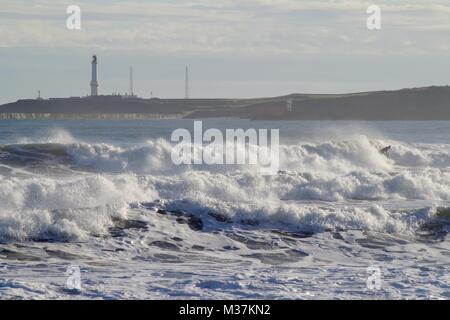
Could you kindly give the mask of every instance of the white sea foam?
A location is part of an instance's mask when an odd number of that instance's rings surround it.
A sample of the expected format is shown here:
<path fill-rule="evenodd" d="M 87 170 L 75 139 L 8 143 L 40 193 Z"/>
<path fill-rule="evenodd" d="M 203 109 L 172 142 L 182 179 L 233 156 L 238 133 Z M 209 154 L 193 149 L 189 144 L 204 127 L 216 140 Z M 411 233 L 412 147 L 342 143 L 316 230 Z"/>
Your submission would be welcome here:
<path fill-rule="evenodd" d="M 76 293 L 64 291 L 66 266 L 77 263 L 82 271 L 82 291 L 75 297 L 88 298 L 247 298 L 251 299 L 372 298 L 448 298 L 448 214 L 450 205 L 449 182 L 450 147 L 445 144 L 410 143 L 373 137 L 364 127 L 357 130 L 367 135 L 348 134 L 348 126 L 323 139 L 298 141 L 292 139 L 313 128 L 321 132 L 321 126 L 314 125 L 293 133 L 289 142 L 280 146 L 280 172 L 273 176 L 262 176 L 252 166 L 174 166 L 170 160 L 171 144 L 161 138 L 136 144 L 138 133 L 127 141 L 113 132 L 114 123 L 105 127 L 114 139 L 133 144 L 88 143 L 61 130 L 31 139 L 19 141 L 22 145 L 0 146 L 0 298 L 74 298 Z M 372 264 L 381 267 L 383 278 L 382 290 L 375 292 L 367 290 L 365 269 Z M 83 122 L 81 133 L 88 126 L 87 141 L 99 141 L 95 134 L 108 134 Z M 380 154 L 379 149 L 391 144 L 390 159 Z M 134 123 L 117 123 L 130 130 Z"/>
<path fill-rule="evenodd" d="M 56 127 L 52 127 L 41 131 L 38 137 L 19 137 L 16 142 L 19 144 L 38 144 L 53 143 L 66 144 L 70 144 L 78 142 L 78 140 L 72 136 L 70 132 L 62 128 Z"/>
<path fill-rule="evenodd" d="M 376 169 L 389 170 L 394 163 L 379 153 L 376 145 L 363 135 L 352 140 L 323 143 L 318 144 L 284 145 L 280 146 L 280 155 L 281 169 L 308 171 L 331 171 L 346 172 L 357 169 L 371 170 Z M 89 144 L 83 143 L 71 144 L 67 146 L 67 152 L 73 157 L 73 161 L 80 165 L 89 166 L 99 170 L 119 172 L 152 173 L 163 171 L 168 174 L 177 167 L 187 167 L 185 166 L 175 166 L 172 162 L 170 156 L 173 145 L 162 139 L 150 140 L 143 144 L 126 148 L 113 146 L 105 144 Z M 217 166 L 209 166 L 204 164 L 190 166 L 190 168 L 211 171 L 217 169 Z M 252 170 L 249 164 L 246 168 L 241 165 L 237 168 Z M 237 152 L 245 152 L 245 147 L 237 148 Z M 224 166 L 229 169 L 236 169 L 236 167 Z"/>
<path fill-rule="evenodd" d="M 79 239 L 91 234 L 104 234 L 107 227 L 111 225 L 111 219 L 115 217 L 126 217 L 126 210 L 129 203 L 143 201 L 152 201 L 155 197 L 155 192 L 149 189 L 145 189 L 140 186 L 136 177 L 128 175 L 110 177 L 98 175 L 91 175 L 78 178 L 64 179 L 53 179 L 40 177 L 23 179 L 17 178 L 0 179 L 0 240 L 23 240 L 37 238 L 51 238 L 61 240 Z"/>
<path fill-rule="evenodd" d="M 237 220 L 253 219 L 266 223 L 280 223 L 296 228 L 316 231 L 337 228 L 352 228 L 390 232 L 412 232 L 424 218 L 404 219 L 378 205 L 368 206 L 345 206 L 347 201 L 408 200 L 426 200 L 430 203 L 450 200 L 450 172 L 439 166 L 449 160 L 449 156 L 444 151 L 447 146 L 419 147 L 402 144 L 393 144 L 391 160 L 378 152 L 384 141 L 372 141 L 364 136 L 356 136 L 349 140 L 339 140 L 334 142 L 282 145 L 280 149 L 281 171 L 276 176 L 263 176 L 249 166 L 216 168 L 205 165 L 177 166 L 170 162 L 171 144 L 163 139 L 151 140 L 143 144 L 131 147 L 118 147 L 105 144 L 69 143 L 50 148 L 42 148 L 42 152 L 49 152 L 56 157 L 66 155 L 70 158 L 68 164 L 80 170 L 85 168 L 98 173 L 93 175 L 85 173 L 79 178 L 63 179 L 36 177 L 29 178 L 5 177 L 0 180 L 0 206 L 2 210 L 2 238 L 29 238 L 47 232 L 68 234 L 70 229 L 75 236 L 104 232 L 111 216 L 124 209 L 129 203 L 159 199 L 171 203 L 183 204 L 182 209 L 200 213 L 210 210 L 224 214 Z M 326 205 L 305 205 L 303 201 L 326 201 Z M 87 224 L 90 209 L 96 218 Z M 39 145 L 26 149 L 39 153 Z"/>

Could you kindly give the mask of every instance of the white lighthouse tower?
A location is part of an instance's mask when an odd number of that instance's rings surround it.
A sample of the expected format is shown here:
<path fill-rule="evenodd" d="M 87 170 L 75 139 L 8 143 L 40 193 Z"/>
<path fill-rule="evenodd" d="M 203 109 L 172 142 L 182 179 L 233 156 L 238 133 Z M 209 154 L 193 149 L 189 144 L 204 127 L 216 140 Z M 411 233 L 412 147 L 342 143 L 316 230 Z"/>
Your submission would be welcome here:
<path fill-rule="evenodd" d="M 97 96 L 98 94 L 98 90 L 97 71 L 97 57 L 98 56 L 94 55 L 92 57 L 92 78 L 90 83 L 91 89 L 91 96 Z"/>

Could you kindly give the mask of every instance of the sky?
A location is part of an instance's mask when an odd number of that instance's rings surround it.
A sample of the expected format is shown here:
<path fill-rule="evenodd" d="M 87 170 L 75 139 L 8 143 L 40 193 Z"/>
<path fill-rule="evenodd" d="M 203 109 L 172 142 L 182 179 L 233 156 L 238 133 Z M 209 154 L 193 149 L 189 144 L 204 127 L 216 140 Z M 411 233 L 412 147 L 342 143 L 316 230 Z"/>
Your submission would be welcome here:
<path fill-rule="evenodd" d="M 143 97 L 156 96 L 163 98 L 179 98 L 184 96 L 184 69 L 187 64 L 190 69 L 190 96 L 196 98 L 224 97 L 231 98 L 273 96 L 295 93 L 338 93 L 395 89 L 436 85 L 447 85 L 450 81 L 450 0 L 189 0 L 134 0 L 130 1 L 80 0 L 0 0 L 0 103 L 11 102 L 21 98 L 35 98 L 39 89 L 44 98 L 51 97 L 84 96 L 90 92 L 90 63 L 92 54 L 98 54 L 99 94 L 124 93 L 128 91 L 129 67 L 133 66 L 135 94 Z M 369 30 L 365 24 L 369 15 L 366 11 L 371 3 L 381 7 L 381 30 Z M 70 30 L 65 26 L 68 15 L 65 10 L 71 4 L 81 8 L 81 30 Z"/>

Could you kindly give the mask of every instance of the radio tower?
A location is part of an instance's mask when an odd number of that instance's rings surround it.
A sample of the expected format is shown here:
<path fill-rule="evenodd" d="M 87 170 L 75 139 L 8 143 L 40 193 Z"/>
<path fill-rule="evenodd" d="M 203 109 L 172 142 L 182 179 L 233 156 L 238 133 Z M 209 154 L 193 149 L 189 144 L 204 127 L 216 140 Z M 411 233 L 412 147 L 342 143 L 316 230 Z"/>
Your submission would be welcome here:
<path fill-rule="evenodd" d="M 188 66 L 186 66 L 185 75 L 185 99 L 189 99 L 189 70 Z"/>
<path fill-rule="evenodd" d="M 129 80 L 129 93 L 132 98 L 134 96 L 133 83 L 133 71 L 132 66 L 130 66 L 129 77 L 130 77 Z"/>

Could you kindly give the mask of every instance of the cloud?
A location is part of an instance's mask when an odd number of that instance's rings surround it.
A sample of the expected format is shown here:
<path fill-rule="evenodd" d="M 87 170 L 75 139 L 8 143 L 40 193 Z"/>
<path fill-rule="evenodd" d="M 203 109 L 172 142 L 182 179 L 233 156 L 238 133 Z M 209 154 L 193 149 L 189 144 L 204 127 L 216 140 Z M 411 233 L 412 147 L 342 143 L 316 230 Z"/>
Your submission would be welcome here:
<path fill-rule="evenodd" d="M 67 1 L 21 1 L 3 0 L 0 16 L 0 47 L 34 47 L 87 48 L 118 51 L 135 50 L 155 54 L 214 54 L 258 56 L 333 54 L 401 54 L 448 53 L 450 48 L 441 44 L 450 36 L 450 6 L 444 1 L 428 1 L 380 0 L 374 1 L 382 7 L 383 31 L 370 32 L 365 28 L 366 8 L 373 1 L 355 0 L 248 0 L 134 1 L 78 1 L 82 11 L 82 31 L 68 31 L 65 27 Z"/>

